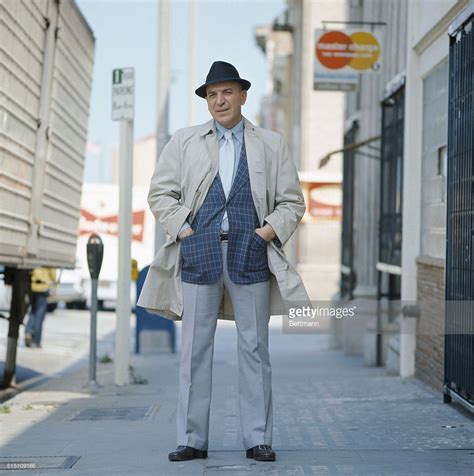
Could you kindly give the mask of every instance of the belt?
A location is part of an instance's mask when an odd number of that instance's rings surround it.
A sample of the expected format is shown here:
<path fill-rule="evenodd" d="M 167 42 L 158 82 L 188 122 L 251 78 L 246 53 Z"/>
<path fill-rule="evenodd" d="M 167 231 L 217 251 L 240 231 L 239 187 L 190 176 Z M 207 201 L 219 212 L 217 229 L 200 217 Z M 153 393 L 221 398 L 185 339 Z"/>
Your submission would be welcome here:
<path fill-rule="evenodd" d="M 228 241 L 228 233 L 220 233 L 220 241 Z"/>

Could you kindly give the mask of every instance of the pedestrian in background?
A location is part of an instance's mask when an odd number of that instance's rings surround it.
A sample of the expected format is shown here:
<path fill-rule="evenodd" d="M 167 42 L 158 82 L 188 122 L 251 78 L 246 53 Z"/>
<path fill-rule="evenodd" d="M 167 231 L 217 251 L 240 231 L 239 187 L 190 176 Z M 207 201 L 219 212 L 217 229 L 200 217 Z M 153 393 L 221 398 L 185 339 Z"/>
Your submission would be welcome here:
<path fill-rule="evenodd" d="M 171 461 L 181 461 L 207 457 L 212 379 L 214 335 L 218 318 L 223 316 L 224 289 L 229 295 L 237 328 L 240 419 L 246 456 L 259 461 L 275 461 L 275 453 L 271 447 L 273 426 L 271 372 L 268 344 L 268 324 L 273 304 L 282 315 L 283 303 L 308 302 L 309 298 L 298 274 L 287 261 L 282 248 L 294 232 L 305 211 L 305 204 L 295 166 L 288 156 L 288 150 L 281 135 L 255 126 L 240 114 L 251 82 L 241 78 L 235 66 L 218 60 L 212 65 L 205 83 L 196 90 L 197 95 L 206 100 L 212 119 L 204 124 L 179 130 L 174 134 L 159 158 L 152 180 L 148 199 L 152 211 L 169 236 L 150 267 L 138 304 L 143 307 L 172 319 L 182 319 L 182 345 L 177 412 L 177 449 L 168 454 Z"/>
<path fill-rule="evenodd" d="M 31 282 L 31 309 L 27 325 L 25 331 L 25 345 L 28 347 L 34 347 L 41 348 L 41 344 L 42 328 L 47 309 L 47 299 L 51 290 L 56 283 L 56 270 L 52 268 L 35 268 L 32 273 Z"/>

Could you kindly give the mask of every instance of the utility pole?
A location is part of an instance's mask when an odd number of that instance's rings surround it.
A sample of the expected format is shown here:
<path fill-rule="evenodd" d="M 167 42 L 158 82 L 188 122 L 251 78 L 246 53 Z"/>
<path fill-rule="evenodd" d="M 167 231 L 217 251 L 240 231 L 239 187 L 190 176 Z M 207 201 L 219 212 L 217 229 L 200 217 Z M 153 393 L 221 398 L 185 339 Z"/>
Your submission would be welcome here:
<path fill-rule="evenodd" d="M 159 25 L 158 44 L 157 95 L 157 112 L 158 110 L 156 133 L 156 159 L 158 160 L 162 151 L 169 139 L 169 97 L 170 83 L 169 40 L 169 0 L 160 0 L 159 5 Z M 155 227 L 155 255 L 166 240 L 166 233 L 157 221 Z"/>
<path fill-rule="evenodd" d="M 191 0 L 189 8 L 190 8 L 189 27 L 189 46 L 188 50 L 190 56 L 189 61 L 190 71 L 188 77 L 189 100 L 188 101 L 188 126 L 194 125 L 196 119 L 195 115 L 196 109 L 196 97 L 194 92 L 196 83 L 197 69 L 197 0 Z"/>

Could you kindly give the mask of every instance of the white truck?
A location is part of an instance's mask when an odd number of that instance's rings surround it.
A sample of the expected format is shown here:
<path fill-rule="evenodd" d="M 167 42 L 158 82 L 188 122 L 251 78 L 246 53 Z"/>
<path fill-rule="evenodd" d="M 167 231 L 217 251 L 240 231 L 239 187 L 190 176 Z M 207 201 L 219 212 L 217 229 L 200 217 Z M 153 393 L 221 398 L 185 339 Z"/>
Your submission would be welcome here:
<path fill-rule="evenodd" d="M 1 0 L 0 5 L 0 266 L 4 271 L 5 283 L 12 286 L 7 353 L 3 385 L 9 386 L 15 375 L 16 350 L 19 331 L 28 304 L 29 272 L 34 267 L 74 268 L 79 219 L 95 46 L 94 34 L 73 0 Z"/>
<path fill-rule="evenodd" d="M 98 297 L 99 307 L 106 308 L 115 308 L 117 297 L 118 265 L 118 225 L 119 203 L 119 186 L 114 184 L 94 184 L 84 183 L 81 205 L 81 213 L 77 251 L 76 271 L 69 274 L 69 279 L 76 283 L 80 282 L 84 292 L 84 299 L 90 307 L 91 282 L 87 264 L 86 243 L 91 233 L 97 233 L 101 238 L 104 245 L 103 261 L 98 284 Z M 154 256 L 155 222 L 147 202 L 148 187 L 134 187 L 132 194 L 132 237 L 131 258 L 137 261 L 138 271 L 150 264 Z M 134 306 L 136 296 L 134 284 L 131 288 L 131 301 Z"/>

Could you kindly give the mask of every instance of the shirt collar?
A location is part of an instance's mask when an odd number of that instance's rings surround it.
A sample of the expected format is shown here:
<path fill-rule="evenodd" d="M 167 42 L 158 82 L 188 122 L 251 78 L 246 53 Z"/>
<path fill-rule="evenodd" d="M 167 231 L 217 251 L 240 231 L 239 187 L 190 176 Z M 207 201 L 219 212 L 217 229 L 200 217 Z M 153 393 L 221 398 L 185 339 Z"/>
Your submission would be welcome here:
<path fill-rule="evenodd" d="M 242 141 L 243 132 L 244 128 L 244 120 L 242 115 L 241 119 L 238 124 L 231 129 L 228 129 L 224 127 L 216 121 L 214 121 L 217 136 L 217 140 L 220 141 L 224 135 L 225 132 L 230 130 L 233 134 L 233 137 L 239 141 L 240 144 Z"/>

